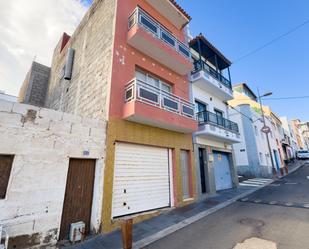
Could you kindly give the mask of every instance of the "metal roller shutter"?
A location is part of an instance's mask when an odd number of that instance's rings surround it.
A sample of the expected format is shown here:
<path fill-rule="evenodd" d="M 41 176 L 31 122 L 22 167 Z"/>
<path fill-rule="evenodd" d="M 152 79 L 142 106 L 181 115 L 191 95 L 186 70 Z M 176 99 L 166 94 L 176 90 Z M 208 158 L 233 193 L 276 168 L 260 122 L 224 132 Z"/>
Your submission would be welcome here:
<path fill-rule="evenodd" d="M 122 143 L 116 143 L 115 154 L 115 167 L 114 174 L 113 197 L 113 202 L 112 217 L 118 217 L 138 213 L 170 206 L 170 193 L 169 170 L 169 162 L 168 149 L 141 145 Z"/>

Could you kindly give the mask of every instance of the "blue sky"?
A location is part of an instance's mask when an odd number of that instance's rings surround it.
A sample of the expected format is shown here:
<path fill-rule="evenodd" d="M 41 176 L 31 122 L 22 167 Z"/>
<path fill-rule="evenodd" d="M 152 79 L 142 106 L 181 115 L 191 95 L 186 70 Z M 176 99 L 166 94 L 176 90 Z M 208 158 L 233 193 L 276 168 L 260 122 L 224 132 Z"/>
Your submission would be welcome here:
<path fill-rule="evenodd" d="M 196 35 L 202 32 L 206 37 L 232 61 L 273 39 L 309 19 L 309 0 L 258 0 L 253 1 L 243 0 L 218 0 L 214 1 L 208 0 L 178 0 L 178 2 L 193 18 L 190 25 L 191 32 Z M 273 98 L 281 97 L 309 95 L 309 23 L 293 33 L 276 42 L 257 53 L 245 59 L 235 63 L 231 68 L 232 79 L 233 83 L 242 82 L 247 82 L 255 92 L 257 87 L 262 91 L 273 91 Z M 291 118 L 299 118 L 303 120 L 309 120 L 309 98 L 305 99 L 289 100 L 265 100 L 265 104 L 270 105 L 275 112 L 281 116 L 285 115 Z"/>

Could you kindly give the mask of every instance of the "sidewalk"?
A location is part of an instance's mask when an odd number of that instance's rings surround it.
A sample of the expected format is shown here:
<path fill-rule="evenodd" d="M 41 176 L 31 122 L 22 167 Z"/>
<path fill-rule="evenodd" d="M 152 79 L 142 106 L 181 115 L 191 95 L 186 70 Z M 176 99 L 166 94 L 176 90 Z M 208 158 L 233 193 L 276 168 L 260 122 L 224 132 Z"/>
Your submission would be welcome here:
<path fill-rule="evenodd" d="M 271 184 L 274 180 L 257 178 L 255 179 L 250 179 L 245 183 L 241 184 L 239 188 L 221 191 L 215 197 L 210 197 L 205 200 L 183 207 L 164 212 L 158 216 L 134 225 L 133 228 L 133 235 L 134 249 L 145 247 L 151 243 L 164 237 L 217 211 L 250 194 L 267 185 Z M 111 233 L 102 235 L 97 235 L 89 239 L 82 243 L 73 246 L 63 247 L 61 248 L 72 249 L 121 249 L 122 245 L 121 234 L 119 230 L 117 230 Z M 303 161 L 298 161 L 289 165 L 289 173 L 293 172 L 306 163 Z"/>
<path fill-rule="evenodd" d="M 141 248 L 154 241 L 180 229 L 212 213 L 253 192 L 265 185 L 264 182 L 259 186 L 241 186 L 237 189 L 233 189 L 221 191 L 216 196 L 208 198 L 205 200 L 180 208 L 165 212 L 158 216 L 137 224 L 133 225 L 133 234 L 134 248 Z M 113 249 L 118 249 L 122 248 L 121 234 L 119 230 L 118 230 L 111 233 L 102 235 L 98 235 L 91 238 L 82 243 L 72 246 L 61 248 L 72 249 L 100 249 L 104 248 Z M 272 180 L 267 180 L 268 184 Z"/>

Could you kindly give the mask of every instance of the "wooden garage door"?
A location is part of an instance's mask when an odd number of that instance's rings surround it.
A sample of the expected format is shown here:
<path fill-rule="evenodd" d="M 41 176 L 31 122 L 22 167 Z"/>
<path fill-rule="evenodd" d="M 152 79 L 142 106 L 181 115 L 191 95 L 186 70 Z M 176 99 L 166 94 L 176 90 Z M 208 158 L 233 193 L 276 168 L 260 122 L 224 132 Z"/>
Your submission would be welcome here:
<path fill-rule="evenodd" d="M 60 235 L 59 239 L 67 239 L 68 237 L 71 222 L 72 223 L 83 221 L 86 225 L 86 233 L 88 234 L 90 230 L 90 224 L 92 204 L 93 194 L 93 190 L 95 171 L 95 160 L 77 159 L 70 159 L 67 180 L 64 203 L 63 208 L 62 218 L 60 231 Z"/>
<path fill-rule="evenodd" d="M 148 146 L 122 143 L 116 143 L 115 156 L 114 184 L 113 187 L 113 202 L 112 217 L 118 217 L 143 212 L 170 206 L 170 194 L 168 149 Z"/>

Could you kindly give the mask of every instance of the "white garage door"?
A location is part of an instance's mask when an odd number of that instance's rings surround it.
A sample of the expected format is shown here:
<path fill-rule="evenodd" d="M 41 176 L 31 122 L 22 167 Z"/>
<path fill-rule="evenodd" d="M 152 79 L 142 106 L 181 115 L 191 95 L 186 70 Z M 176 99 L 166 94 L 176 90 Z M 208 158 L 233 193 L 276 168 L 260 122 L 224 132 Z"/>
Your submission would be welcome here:
<path fill-rule="evenodd" d="M 122 143 L 116 143 L 115 154 L 114 187 L 113 185 L 113 206 L 112 213 L 113 217 L 117 217 L 152 210 L 170 206 L 170 193 L 169 170 L 169 162 L 168 149 L 148 146 Z"/>

